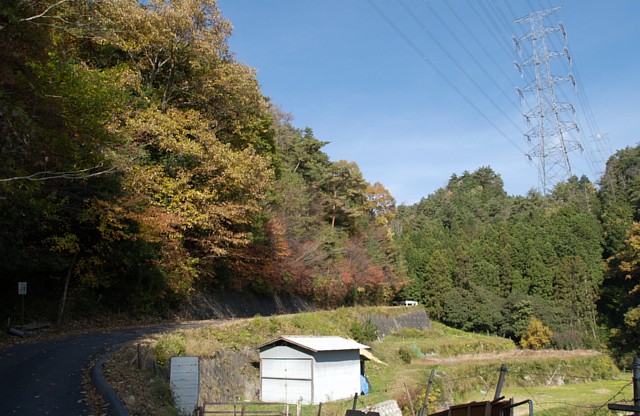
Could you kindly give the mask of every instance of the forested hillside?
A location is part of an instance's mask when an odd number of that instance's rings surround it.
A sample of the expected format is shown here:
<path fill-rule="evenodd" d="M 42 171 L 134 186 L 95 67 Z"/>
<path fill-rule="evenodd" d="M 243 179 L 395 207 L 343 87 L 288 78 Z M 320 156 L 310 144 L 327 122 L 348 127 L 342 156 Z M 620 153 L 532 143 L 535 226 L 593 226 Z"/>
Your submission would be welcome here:
<path fill-rule="evenodd" d="M 640 333 L 639 252 L 640 214 L 639 188 L 640 146 L 619 151 L 609 160 L 600 190 L 586 178 L 573 178 L 557 185 L 551 194 L 544 196 L 532 191 L 526 197 L 506 195 L 501 177 L 487 167 L 453 176 L 446 186 L 413 206 L 399 208 L 395 228 L 411 281 L 403 290 L 405 296 L 420 299 L 432 317 L 461 329 L 500 334 L 518 340 L 529 331 L 532 320 L 553 330 L 552 344 L 561 348 L 595 347 L 608 340 L 617 357 L 627 360 L 639 351 L 635 341 Z"/>
<path fill-rule="evenodd" d="M 557 185 L 550 195 L 507 196 L 500 175 L 488 167 L 452 176 L 447 185 L 415 205 L 396 207 L 394 197 L 379 183 L 369 184 L 353 161 L 331 161 L 310 128 L 295 128 L 292 119 L 262 94 L 253 69 L 238 61 L 227 43 L 232 29 L 214 0 L 108 0 L 8 0 L 0 6 L 0 246 L 0 310 L 3 317 L 18 317 L 17 282 L 28 281 L 30 312 L 34 318 L 62 319 L 107 311 L 161 314 L 178 307 L 196 291 L 250 291 L 263 294 L 284 293 L 301 295 L 323 306 L 387 303 L 398 297 L 419 299 L 433 318 L 463 329 L 500 334 L 519 340 L 532 323 L 553 330 L 552 345 L 563 348 L 598 346 L 606 340 L 621 360 L 639 352 L 636 341 L 640 335 L 640 261 L 640 147 L 621 150 L 609 160 L 605 175 L 596 184 L 579 177 Z"/>
<path fill-rule="evenodd" d="M 261 93 L 253 70 L 235 59 L 227 44 L 232 28 L 213 0 L 147 1 L 144 6 L 136 0 L 84 1 L 15 1 L 5 2 L 0 10 L 1 81 L 0 110 L 0 230 L 3 317 L 17 314 L 16 282 L 28 281 L 29 299 L 37 299 L 38 312 L 60 317 L 67 310 L 75 316 L 103 309 L 157 313 L 178 305 L 195 290 L 250 290 L 262 293 L 284 292 L 301 294 L 326 305 L 387 301 L 400 286 L 402 273 L 389 228 L 396 202 L 380 184 L 368 185 L 355 162 L 331 162 L 310 129 L 300 130 Z"/>

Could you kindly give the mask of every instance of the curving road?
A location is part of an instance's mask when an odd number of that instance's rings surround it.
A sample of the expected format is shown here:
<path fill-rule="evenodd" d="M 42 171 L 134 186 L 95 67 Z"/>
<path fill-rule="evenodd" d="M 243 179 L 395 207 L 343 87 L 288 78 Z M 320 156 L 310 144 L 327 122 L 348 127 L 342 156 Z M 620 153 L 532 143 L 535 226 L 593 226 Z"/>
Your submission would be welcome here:
<path fill-rule="evenodd" d="M 65 338 L 18 345 L 0 349 L 0 416 L 19 415 L 43 415 L 60 416 L 91 415 L 91 409 L 84 401 L 82 381 L 82 372 L 89 359 L 106 353 L 110 347 L 135 339 L 142 335 L 159 331 L 159 328 L 151 329 L 141 329 L 121 330 L 113 332 L 101 332 L 71 336 Z"/>

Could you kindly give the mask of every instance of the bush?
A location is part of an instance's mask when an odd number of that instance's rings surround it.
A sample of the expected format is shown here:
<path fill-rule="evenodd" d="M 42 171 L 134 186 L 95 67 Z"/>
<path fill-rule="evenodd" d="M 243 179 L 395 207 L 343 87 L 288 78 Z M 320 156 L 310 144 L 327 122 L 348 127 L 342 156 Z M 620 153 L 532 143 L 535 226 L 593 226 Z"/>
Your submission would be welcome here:
<path fill-rule="evenodd" d="M 165 367 L 169 364 L 171 357 L 178 356 L 184 356 L 186 353 L 186 348 L 184 335 L 179 333 L 170 333 L 165 335 L 160 336 L 155 347 L 155 352 L 156 360 L 160 366 Z"/>
<path fill-rule="evenodd" d="M 412 360 L 412 352 L 410 348 L 406 346 L 401 346 L 398 351 L 398 355 L 401 361 L 405 364 L 410 364 Z"/>
<path fill-rule="evenodd" d="M 363 323 L 359 320 L 353 323 L 350 329 L 351 336 L 358 342 L 362 343 L 376 340 L 378 336 L 377 333 L 378 330 L 375 324 L 373 324 L 370 317 L 366 317 Z"/>

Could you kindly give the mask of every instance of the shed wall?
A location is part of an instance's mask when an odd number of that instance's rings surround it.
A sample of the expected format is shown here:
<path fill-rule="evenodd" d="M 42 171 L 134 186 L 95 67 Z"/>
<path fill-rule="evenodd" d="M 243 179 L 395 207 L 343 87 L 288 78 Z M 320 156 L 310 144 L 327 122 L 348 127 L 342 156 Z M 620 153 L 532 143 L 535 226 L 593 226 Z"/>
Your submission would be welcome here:
<path fill-rule="evenodd" d="M 296 403 L 300 398 L 304 404 L 312 404 L 313 386 L 313 357 L 308 353 L 291 346 L 274 346 L 261 352 L 261 400 L 265 402 L 277 402 Z"/>
<path fill-rule="evenodd" d="M 347 350 L 343 351 L 335 351 L 319 352 L 315 354 L 314 377 L 313 391 L 315 403 L 325 402 L 349 398 L 354 396 L 355 393 L 360 393 L 360 358 L 358 350 Z"/>
<path fill-rule="evenodd" d="M 316 404 L 353 397 L 354 393 L 360 393 L 360 357 L 359 350 L 324 351 L 314 352 L 290 345 L 277 345 L 267 347 L 260 352 L 261 364 L 261 400 L 265 402 L 276 402 L 297 403 L 300 398 L 304 404 Z"/>
<path fill-rule="evenodd" d="M 278 359 L 289 358 L 299 358 L 297 359 L 311 358 L 311 354 L 310 351 L 307 351 L 298 347 L 286 345 L 276 345 L 274 346 L 265 347 L 260 353 L 260 358 L 274 358 Z"/>

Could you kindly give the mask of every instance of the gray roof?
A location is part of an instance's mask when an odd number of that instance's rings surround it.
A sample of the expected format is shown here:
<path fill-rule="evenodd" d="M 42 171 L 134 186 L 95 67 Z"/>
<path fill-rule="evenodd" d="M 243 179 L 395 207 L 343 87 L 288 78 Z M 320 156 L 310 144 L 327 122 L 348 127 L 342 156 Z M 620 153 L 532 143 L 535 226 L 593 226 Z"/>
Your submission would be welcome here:
<path fill-rule="evenodd" d="M 337 336 L 304 336 L 297 335 L 293 336 L 282 336 L 259 346 L 259 349 L 275 344 L 284 342 L 292 344 L 314 352 L 325 351 L 353 350 L 368 349 L 369 347 L 352 340 L 347 339 Z"/>

